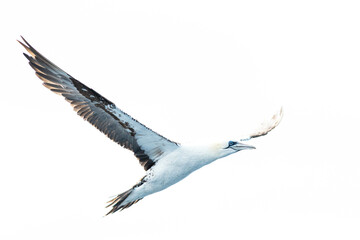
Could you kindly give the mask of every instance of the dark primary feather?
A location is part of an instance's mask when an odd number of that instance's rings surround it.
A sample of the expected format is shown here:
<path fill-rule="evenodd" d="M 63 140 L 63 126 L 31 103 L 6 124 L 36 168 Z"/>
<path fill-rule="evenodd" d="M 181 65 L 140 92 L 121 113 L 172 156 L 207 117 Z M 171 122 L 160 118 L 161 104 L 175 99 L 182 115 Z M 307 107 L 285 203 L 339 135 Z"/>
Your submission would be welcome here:
<path fill-rule="evenodd" d="M 23 38 L 24 43 L 18 41 L 28 52 L 31 56 L 24 54 L 29 61 L 30 66 L 36 71 L 36 75 L 43 81 L 43 85 L 52 91 L 64 97 L 73 107 L 78 114 L 114 141 L 133 152 L 138 159 L 145 170 L 150 169 L 160 157 L 178 147 L 178 144 L 167 139 L 149 129 L 116 107 L 114 103 L 102 96 L 94 90 L 88 87 L 68 74 L 44 57 L 37 51 Z"/>

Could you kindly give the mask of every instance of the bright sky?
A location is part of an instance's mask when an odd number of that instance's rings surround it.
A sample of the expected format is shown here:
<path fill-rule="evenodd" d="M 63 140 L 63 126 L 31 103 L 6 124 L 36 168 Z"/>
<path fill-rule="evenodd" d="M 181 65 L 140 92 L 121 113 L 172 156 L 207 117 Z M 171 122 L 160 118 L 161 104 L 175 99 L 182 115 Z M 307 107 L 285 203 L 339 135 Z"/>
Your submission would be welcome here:
<path fill-rule="evenodd" d="M 67 0 L 57 1 L 9 1 L 0 8 L 2 85 L 0 99 L 2 110 L 0 121 L 1 132 L 0 171 L 1 192 L 0 217 L 0 239 L 197 239 L 360 239 L 360 159 L 358 151 L 360 87 L 360 3 L 356 1 L 158 1 L 130 1 L 108 0 L 79 1 Z M 132 153 L 119 147 L 74 113 L 68 103 L 42 86 L 22 54 L 24 50 L 16 41 L 23 35 L 35 48 L 60 67 L 113 102 L 120 108 L 149 127 L 170 139 L 181 143 L 226 140 L 238 140 L 242 134 L 252 130 L 283 106 L 284 118 L 278 128 L 266 136 L 248 142 L 258 149 L 234 154 L 201 169 L 167 190 L 150 196 L 122 212 L 106 217 L 105 202 L 134 185 L 145 173 Z"/>

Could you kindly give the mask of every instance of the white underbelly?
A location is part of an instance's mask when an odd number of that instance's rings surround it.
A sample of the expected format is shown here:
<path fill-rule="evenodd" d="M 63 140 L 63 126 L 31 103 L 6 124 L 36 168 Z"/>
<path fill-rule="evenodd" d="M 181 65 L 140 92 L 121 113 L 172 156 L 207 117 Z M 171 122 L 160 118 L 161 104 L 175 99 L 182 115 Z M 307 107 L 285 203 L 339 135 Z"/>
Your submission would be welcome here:
<path fill-rule="evenodd" d="M 146 181 L 139 189 L 144 196 L 157 192 L 161 191 L 176 183 L 180 181 L 186 177 L 191 173 L 200 167 L 190 166 L 187 164 L 184 165 L 184 162 L 178 162 L 170 161 L 165 164 L 163 163 L 158 163 L 147 173 Z"/>
<path fill-rule="evenodd" d="M 173 154 L 170 154 L 159 161 L 150 169 L 148 170 L 146 178 L 145 177 L 146 182 L 137 189 L 137 192 L 143 197 L 150 194 L 163 190 L 187 177 L 188 175 L 205 165 L 213 161 L 212 159 L 206 160 L 200 159 L 202 158 L 198 156 L 194 157 L 180 151 Z"/>

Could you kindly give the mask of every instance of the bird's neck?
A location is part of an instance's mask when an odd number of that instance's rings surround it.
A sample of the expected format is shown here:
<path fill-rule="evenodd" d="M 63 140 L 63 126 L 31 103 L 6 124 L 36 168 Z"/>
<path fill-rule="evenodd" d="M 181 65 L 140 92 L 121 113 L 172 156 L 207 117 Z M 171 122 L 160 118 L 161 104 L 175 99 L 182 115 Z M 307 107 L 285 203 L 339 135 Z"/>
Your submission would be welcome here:
<path fill-rule="evenodd" d="M 219 152 L 220 146 L 217 144 L 211 144 L 207 145 L 193 146 L 185 147 L 186 150 L 191 156 L 194 160 L 199 162 L 199 164 L 204 165 L 206 165 L 220 158 L 227 156 L 229 154 L 224 155 L 220 150 Z"/>

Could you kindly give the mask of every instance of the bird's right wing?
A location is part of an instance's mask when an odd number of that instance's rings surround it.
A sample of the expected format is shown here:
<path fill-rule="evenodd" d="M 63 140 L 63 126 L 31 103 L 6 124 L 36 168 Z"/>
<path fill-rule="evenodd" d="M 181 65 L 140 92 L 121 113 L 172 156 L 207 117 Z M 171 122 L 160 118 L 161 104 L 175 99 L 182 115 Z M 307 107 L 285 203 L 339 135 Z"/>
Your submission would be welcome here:
<path fill-rule="evenodd" d="M 140 163 L 146 170 L 152 167 L 158 159 L 178 148 L 178 144 L 169 140 L 148 128 L 118 108 L 110 101 L 71 76 L 47 59 L 37 51 L 23 38 L 24 43 L 18 41 L 27 51 L 30 55 L 24 54 L 29 61 L 30 66 L 35 70 L 37 76 L 43 81 L 43 85 L 52 91 L 64 97 L 73 107 L 78 114 L 102 132 L 111 139 L 126 148 L 134 152 Z"/>

